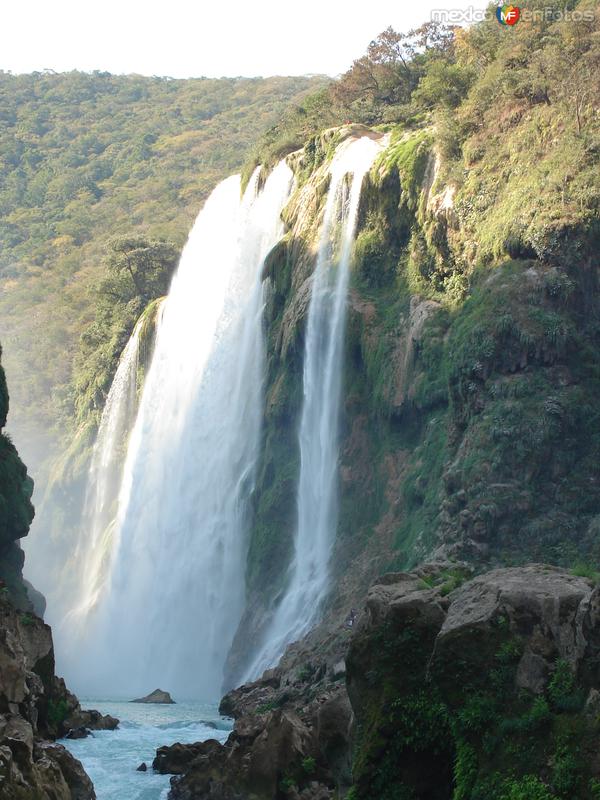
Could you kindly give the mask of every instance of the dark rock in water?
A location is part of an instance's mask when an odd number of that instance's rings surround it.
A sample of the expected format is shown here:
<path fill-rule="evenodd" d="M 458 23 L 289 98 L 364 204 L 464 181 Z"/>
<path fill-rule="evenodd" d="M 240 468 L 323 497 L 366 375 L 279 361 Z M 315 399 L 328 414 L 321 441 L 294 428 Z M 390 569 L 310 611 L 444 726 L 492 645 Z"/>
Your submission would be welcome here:
<path fill-rule="evenodd" d="M 169 693 L 160 689 L 156 689 L 148 695 L 142 698 L 135 699 L 130 702 L 136 703 L 163 704 L 174 704 L 175 702 L 171 697 Z"/>
<path fill-rule="evenodd" d="M 147 766 L 145 762 L 143 762 L 138 766 L 136 771 L 145 772 L 147 771 Z"/>
<path fill-rule="evenodd" d="M 157 753 L 152 765 L 153 770 L 161 774 L 167 774 L 180 775 L 184 773 L 192 762 L 197 756 L 205 754 L 210 748 L 206 749 L 207 742 L 186 744 L 176 743 L 170 746 L 163 746 L 157 749 Z"/>
<path fill-rule="evenodd" d="M 70 729 L 64 738 L 73 740 L 86 738 L 91 735 L 93 735 L 91 731 L 83 726 L 78 727 Z"/>
<path fill-rule="evenodd" d="M 96 710 L 83 710 L 74 696 L 65 689 L 65 702 L 69 710 L 63 722 L 61 723 L 59 733 L 64 736 L 69 731 L 84 728 L 90 732 L 96 730 L 115 730 L 119 724 L 119 720 L 109 715 L 103 715 Z"/>

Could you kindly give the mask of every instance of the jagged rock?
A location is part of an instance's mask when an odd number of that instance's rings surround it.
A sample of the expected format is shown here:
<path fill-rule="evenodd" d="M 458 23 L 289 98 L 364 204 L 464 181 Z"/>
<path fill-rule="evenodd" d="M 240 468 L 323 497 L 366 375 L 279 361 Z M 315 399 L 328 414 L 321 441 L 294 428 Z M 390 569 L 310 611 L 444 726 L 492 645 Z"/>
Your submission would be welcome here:
<path fill-rule="evenodd" d="M 78 727 L 69 729 L 65 737 L 66 739 L 70 739 L 74 740 L 86 738 L 92 734 L 90 730 L 83 726 Z"/>
<path fill-rule="evenodd" d="M 279 689 L 281 682 L 280 676 L 270 675 L 268 678 L 245 684 L 226 693 L 221 700 L 219 707 L 219 713 L 223 716 L 237 719 L 257 709 L 274 701 L 276 694 L 275 690 Z"/>
<path fill-rule="evenodd" d="M 28 800 L 33 797 L 43 800 L 93 800 L 95 796 L 91 782 L 78 761 L 63 747 L 46 740 L 66 734 L 70 728 L 88 728 L 97 725 L 107 725 L 107 719 L 96 711 L 82 711 L 77 698 L 67 690 L 63 681 L 54 675 L 54 653 L 50 628 L 34 614 L 17 609 L 6 599 L 0 598 L 0 800 Z M 68 715 L 79 720 L 76 725 L 66 724 Z"/>
<path fill-rule="evenodd" d="M 174 704 L 175 702 L 171 697 L 169 693 L 160 689 L 156 689 L 145 697 L 130 701 L 136 703 L 161 704 Z"/>
<path fill-rule="evenodd" d="M 147 766 L 145 762 L 143 762 L 137 767 L 136 771 L 142 772 L 146 772 L 147 770 Z"/>
<path fill-rule="evenodd" d="M 190 765 L 193 760 L 205 750 L 203 743 L 184 744 L 176 743 L 175 744 L 158 748 L 154 759 L 152 765 L 153 770 L 162 774 L 182 774 Z"/>
<path fill-rule="evenodd" d="M 153 766 L 157 771 L 173 773 L 171 800 L 184 800 L 206 796 L 230 800 L 248 797 L 270 799 L 280 795 L 282 776 L 286 776 L 289 783 L 286 796 L 310 800 L 333 797 L 336 790 L 350 785 L 350 741 L 352 712 L 343 684 L 328 677 L 334 674 L 332 666 L 340 660 L 333 649 L 331 667 L 315 658 L 310 669 L 305 665 L 306 651 L 304 647 L 295 647 L 282 661 L 283 666 L 267 672 L 262 679 L 229 692 L 222 701 L 220 711 L 235 717 L 234 729 L 224 745 L 214 741 L 191 745 L 178 744 L 158 749 Z"/>
<path fill-rule="evenodd" d="M 85 772 L 81 763 L 64 746 L 56 744 L 45 745 L 41 747 L 42 752 L 52 760 L 59 768 L 69 788 L 71 800 L 95 800 L 95 794 L 91 780 Z"/>
<path fill-rule="evenodd" d="M 600 635 L 599 594 L 590 581 L 542 564 L 517 568 L 498 569 L 476 577 L 445 596 L 441 585 L 409 574 L 387 575 L 373 586 L 367 598 L 367 611 L 354 635 L 346 661 L 348 690 L 356 720 L 354 789 L 357 800 L 380 796 L 386 780 L 386 791 L 393 793 L 396 786 L 416 797 L 445 797 L 441 787 L 454 784 L 457 754 L 468 751 L 471 791 L 481 793 L 492 773 L 497 787 L 526 773 L 548 782 L 548 758 L 574 758 L 582 785 L 600 776 L 600 764 L 594 755 L 600 746 L 600 734 L 595 723 L 600 685 L 600 674 L 596 668 Z M 557 744 L 553 736 L 562 724 L 577 724 L 578 736 L 561 747 L 575 750 L 553 756 Z M 517 748 L 531 748 L 522 763 L 510 755 Z"/>
<path fill-rule="evenodd" d="M 79 706 L 69 714 L 62 726 L 63 729 L 68 726 L 69 730 L 77 730 L 86 729 L 88 732 L 102 730 L 115 730 L 119 724 L 119 720 L 109 715 L 103 715 L 99 712 L 95 710 L 82 710 Z"/>

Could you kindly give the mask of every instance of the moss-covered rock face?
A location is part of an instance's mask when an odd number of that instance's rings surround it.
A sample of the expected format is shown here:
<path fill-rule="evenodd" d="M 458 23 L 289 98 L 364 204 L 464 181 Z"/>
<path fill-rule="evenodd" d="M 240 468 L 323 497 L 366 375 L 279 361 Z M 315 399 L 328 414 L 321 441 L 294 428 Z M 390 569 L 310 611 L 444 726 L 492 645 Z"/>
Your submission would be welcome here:
<path fill-rule="evenodd" d="M 529 193 L 527 233 L 518 237 L 511 222 L 502 237 L 494 205 L 523 195 L 522 173 L 530 159 L 505 141 L 501 146 L 513 165 L 497 193 L 478 194 L 485 170 L 498 167 L 492 148 L 481 143 L 475 165 L 474 134 L 449 150 L 443 141 L 448 132 L 432 126 L 415 129 L 388 126 L 389 144 L 364 180 L 354 255 L 347 324 L 340 457 L 340 513 L 332 565 L 333 585 L 326 613 L 331 620 L 346 612 L 377 575 L 387 569 L 409 569 L 432 555 L 464 559 L 482 566 L 540 560 L 566 565 L 597 560 L 600 519 L 600 419 L 594 411 L 600 358 L 598 272 L 588 207 L 583 203 L 579 217 L 572 202 L 565 217 L 558 215 L 559 196 L 544 196 L 536 219 L 537 196 Z M 265 422 L 249 548 L 248 608 L 233 649 L 232 662 L 240 663 L 284 581 L 296 522 L 295 494 L 298 472 L 297 432 L 302 393 L 303 340 L 318 233 L 328 184 L 327 166 L 337 144 L 347 135 L 364 135 L 369 129 L 348 126 L 323 132 L 289 157 L 298 186 L 283 216 L 288 231 L 265 265 L 267 354 Z M 590 176 L 589 164 L 581 164 L 581 181 Z M 557 213 L 550 224 L 552 202 Z"/>
<path fill-rule="evenodd" d="M 23 553 L 17 541 L 27 535 L 35 511 L 31 502 L 33 483 L 13 444 L 5 434 L 0 433 L 0 578 L 14 602 L 21 608 L 30 609 L 31 605 L 22 581 Z M 4 427 L 8 413 L 9 399 L 4 371 L 0 365 L 0 429 Z"/>
<path fill-rule="evenodd" d="M 386 576 L 368 593 L 367 610 L 354 637 L 347 659 L 347 686 L 356 717 L 353 800 L 433 800 L 511 800 L 539 798 L 546 800 L 593 800 L 600 785 L 598 702 L 598 590 L 592 582 L 549 567 L 537 565 L 524 568 L 499 570 L 482 575 L 448 594 L 449 573 L 434 571 Z"/>

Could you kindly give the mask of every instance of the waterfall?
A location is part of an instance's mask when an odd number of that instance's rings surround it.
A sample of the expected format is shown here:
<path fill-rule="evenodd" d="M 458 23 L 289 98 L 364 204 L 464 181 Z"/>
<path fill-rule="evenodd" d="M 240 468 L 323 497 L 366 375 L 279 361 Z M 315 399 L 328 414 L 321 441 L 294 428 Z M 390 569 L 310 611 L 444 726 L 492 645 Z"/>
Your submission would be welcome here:
<path fill-rule="evenodd" d="M 329 563 L 337 525 L 337 494 L 339 443 L 339 420 L 346 307 L 352 250 L 356 229 L 362 182 L 382 145 L 369 136 L 345 141 L 337 150 L 330 168 L 331 180 L 325 207 L 309 308 L 305 342 L 303 377 L 303 405 L 299 432 L 300 472 L 297 499 L 297 524 L 293 557 L 284 594 L 270 624 L 262 647 L 246 674 L 245 679 L 251 680 L 276 663 L 289 643 L 298 639 L 312 628 L 317 621 L 329 587 Z M 353 175 L 348 188 L 347 174 Z"/>
<path fill-rule="evenodd" d="M 124 447 L 134 422 L 137 405 L 137 379 L 141 322 L 139 320 L 122 354 L 104 406 L 93 452 L 87 481 L 82 528 L 82 532 L 70 568 L 78 582 L 75 598 L 75 608 L 69 616 L 69 624 L 77 624 L 78 619 L 87 614 L 97 601 L 106 577 L 106 563 L 110 553 L 114 526 L 115 507 L 125 454 Z"/>
<path fill-rule="evenodd" d="M 262 265 L 267 254 L 284 232 L 280 214 L 292 188 L 292 173 L 283 161 L 269 176 L 262 190 L 258 192 L 258 169 L 240 200 L 240 176 L 225 179 L 212 193 L 193 226 L 163 310 L 163 316 L 128 447 L 120 491 L 107 582 L 88 620 L 79 655 L 65 666 L 71 681 L 89 691 L 118 691 L 133 696 L 161 686 L 177 695 L 214 700 L 219 696 L 224 661 L 243 610 L 247 545 L 247 505 L 253 486 L 261 426 L 264 366 Z"/>

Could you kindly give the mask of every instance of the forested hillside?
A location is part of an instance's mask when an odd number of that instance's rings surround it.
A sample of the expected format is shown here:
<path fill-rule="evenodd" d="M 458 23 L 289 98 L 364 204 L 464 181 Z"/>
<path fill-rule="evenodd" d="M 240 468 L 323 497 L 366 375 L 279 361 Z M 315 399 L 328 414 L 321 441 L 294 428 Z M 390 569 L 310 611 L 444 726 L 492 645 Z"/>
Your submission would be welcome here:
<path fill-rule="evenodd" d="M 79 337 L 96 315 L 97 298 L 94 288 L 106 276 L 107 242 L 119 234 L 169 240 L 179 249 L 204 198 L 218 181 L 241 166 L 258 137 L 278 120 L 286 106 L 324 83 L 321 78 L 213 79 L 178 80 L 93 73 L 12 75 L 0 71 L 0 338 L 5 350 L 4 364 L 12 386 L 11 430 L 35 476 L 54 438 L 73 419 L 72 364 L 79 347 Z"/>

